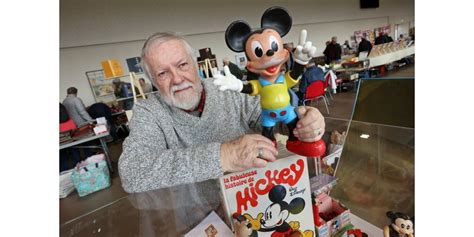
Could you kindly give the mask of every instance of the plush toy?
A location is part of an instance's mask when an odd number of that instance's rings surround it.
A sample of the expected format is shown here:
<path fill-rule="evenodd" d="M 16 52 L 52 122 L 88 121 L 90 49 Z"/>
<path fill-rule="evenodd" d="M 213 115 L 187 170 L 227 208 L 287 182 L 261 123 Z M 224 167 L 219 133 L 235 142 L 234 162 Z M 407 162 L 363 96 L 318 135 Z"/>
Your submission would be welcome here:
<path fill-rule="evenodd" d="M 387 217 L 391 219 L 391 224 L 387 226 L 385 226 L 383 231 L 384 233 L 384 237 L 414 237 L 414 218 L 410 218 L 408 215 L 398 212 L 395 213 L 391 211 L 390 211 L 386 213 Z"/>
<path fill-rule="evenodd" d="M 302 29 L 300 36 L 299 43 L 294 53 L 294 65 L 292 71 L 281 73 L 282 68 L 290 56 L 290 52 L 283 47 L 282 37 L 288 33 L 292 25 L 292 20 L 288 12 L 280 7 L 271 7 L 265 11 L 261 19 L 261 28 L 253 31 L 247 23 L 241 20 L 232 22 L 228 27 L 225 33 L 226 45 L 235 52 L 245 52 L 248 61 L 247 66 L 248 71 L 259 75 L 258 80 L 252 80 L 245 84 L 230 73 L 228 68 L 224 67 L 225 75 L 216 75 L 214 83 L 221 90 L 231 90 L 261 97 L 263 135 L 273 141 L 276 147 L 277 142 L 274 136 L 273 127 L 279 122 L 285 123 L 290 131 L 286 146 L 289 151 L 306 157 L 321 157 L 325 151 L 325 143 L 321 140 L 309 143 L 301 141 L 294 136 L 293 132 L 299 119 L 294 108 L 290 103 L 290 96 L 288 90 L 296 84 L 303 71 L 305 65 L 309 63 L 310 59 L 316 55 L 316 49 L 310 41 L 306 41 L 307 31 Z"/>

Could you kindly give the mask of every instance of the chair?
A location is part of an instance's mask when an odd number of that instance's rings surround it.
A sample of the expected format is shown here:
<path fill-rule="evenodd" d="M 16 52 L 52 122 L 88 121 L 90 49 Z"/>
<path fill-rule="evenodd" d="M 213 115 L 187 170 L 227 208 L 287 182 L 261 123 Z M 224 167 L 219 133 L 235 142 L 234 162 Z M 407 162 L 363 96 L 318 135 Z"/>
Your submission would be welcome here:
<path fill-rule="evenodd" d="M 329 98 L 333 99 L 333 97 L 330 90 L 329 85 L 329 83 L 331 76 L 329 73 L 326 73 L 325 78 L 324 85 L 324 89 L 325 93 L 324 96 L 325 96 L 327 100 L 329 105 L 330 105 L 328 97 L 326 97 L 326 94 L 329 94 Z"/>
<path fill-rule="evenodd" d="M 318 100 L 319 98 L 323 98 L 323 100 L 324 100 L 327 112 L 329 114 L 328 104 L 324 95 L 325 93 L 325 89 L 324 84 L 326 83 L 320 80 L 317 80 L 307 87 L 305 97 L 304 95 L 303 104 L 304 105 L 306 106 L 306 102 L 309 101 Z"/>

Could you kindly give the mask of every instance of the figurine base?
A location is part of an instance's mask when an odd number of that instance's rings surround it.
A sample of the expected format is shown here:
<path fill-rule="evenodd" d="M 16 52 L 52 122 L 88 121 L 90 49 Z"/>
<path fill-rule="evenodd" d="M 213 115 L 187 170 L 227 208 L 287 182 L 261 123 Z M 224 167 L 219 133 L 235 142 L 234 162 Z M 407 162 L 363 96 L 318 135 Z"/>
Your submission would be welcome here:
<path fill-rule="evenodd" d="M 286 147 L 288 151 L 292 152 L 299 155 L 309 157 L 321 157 L 325 154 L 326 146 L 323 140 L 322 139 L 317 141 L 309 143 L 300 141 L 301 140 L 291 141 L 287 141 Z"/>

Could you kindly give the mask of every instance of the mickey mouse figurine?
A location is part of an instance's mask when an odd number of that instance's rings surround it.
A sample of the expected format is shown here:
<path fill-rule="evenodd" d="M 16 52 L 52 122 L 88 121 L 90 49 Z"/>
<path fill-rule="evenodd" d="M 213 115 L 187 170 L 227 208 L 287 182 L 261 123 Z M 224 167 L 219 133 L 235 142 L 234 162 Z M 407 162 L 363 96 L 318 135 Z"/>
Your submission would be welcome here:
<path fill-rule="evenodd" d="M 398 212 L 395 213 L 391 211 L 390 211 L 386 213 L 387 217 L 391 219 L 391 223 L 389 226 L 385 226 L 383 231 L 384 235 L 384 237 L 414 237 L 414 222 L 413 218 L 409 218 L 409 216 L 405 214 Z"/>
<path fill-rule="evenodd" d="M 326 149 L 324 141 L 304 142 L 295 137 L 293 133 L 299 119 L 294 108 L 290 103 L 290 96 L 288 90 L 296 84 L 303 71 L 305 65 L 309 63 L 310 59 L 316 55 L 316 48 L 310 41 L 306 42 L 307 30 L 301 30 L 299 43 L 294 54 L 294 63 L 293 70 L 284 74 L 280 72 L 285 63 L 290 57 L 289 51 L 283 47 L 282 37 L 288 33 L 292 25 L 292 20 L 289 14 L 283 7 L 271 7 L 265 11 L 261 19 L 261 29 L 252 31 L 250 26 L 245 22 L 240 20 L 232 22 L 228 27 L 225 33 L 226 45 L 235 52 L 245 52 L 248 60 L 247 67 L 249 71 L 260 75 L 258 79 L 245 84 L 230 73 L 228 68 L 224 67 L 225 75 L 217 75 L 214 83 L 221 90 L 231 90 L 248 94 L 261 96 L 262 118 L 262 124 L 263 128 L 262 135 L 272 140 L 275 146 L 277 145 L 273 130 L 277 122 L 282 122 L 286 124 L 290 132 L 286 146 L 287 150 L 300 155 L 310 157 L 321 157 Z"/>

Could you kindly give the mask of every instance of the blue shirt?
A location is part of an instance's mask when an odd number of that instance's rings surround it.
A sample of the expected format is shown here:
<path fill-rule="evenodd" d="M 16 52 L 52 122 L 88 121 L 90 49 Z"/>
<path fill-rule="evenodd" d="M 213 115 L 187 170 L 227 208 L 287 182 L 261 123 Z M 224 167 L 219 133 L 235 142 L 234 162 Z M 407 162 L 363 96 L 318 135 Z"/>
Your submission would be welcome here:
<path fill-rule="evenodd" d="M 306 69 L 302 76 L 301 81 L 299 87 L 299 91 L 304 94 L 306 93 L 306 89 L 309 85 L 317 80 L 325 81 L 323 80 L 325 80 L 324 75 L 325 75 L 324 71 L 320 68 L 316 66 L 312 66 L 312 67 Z"/>

